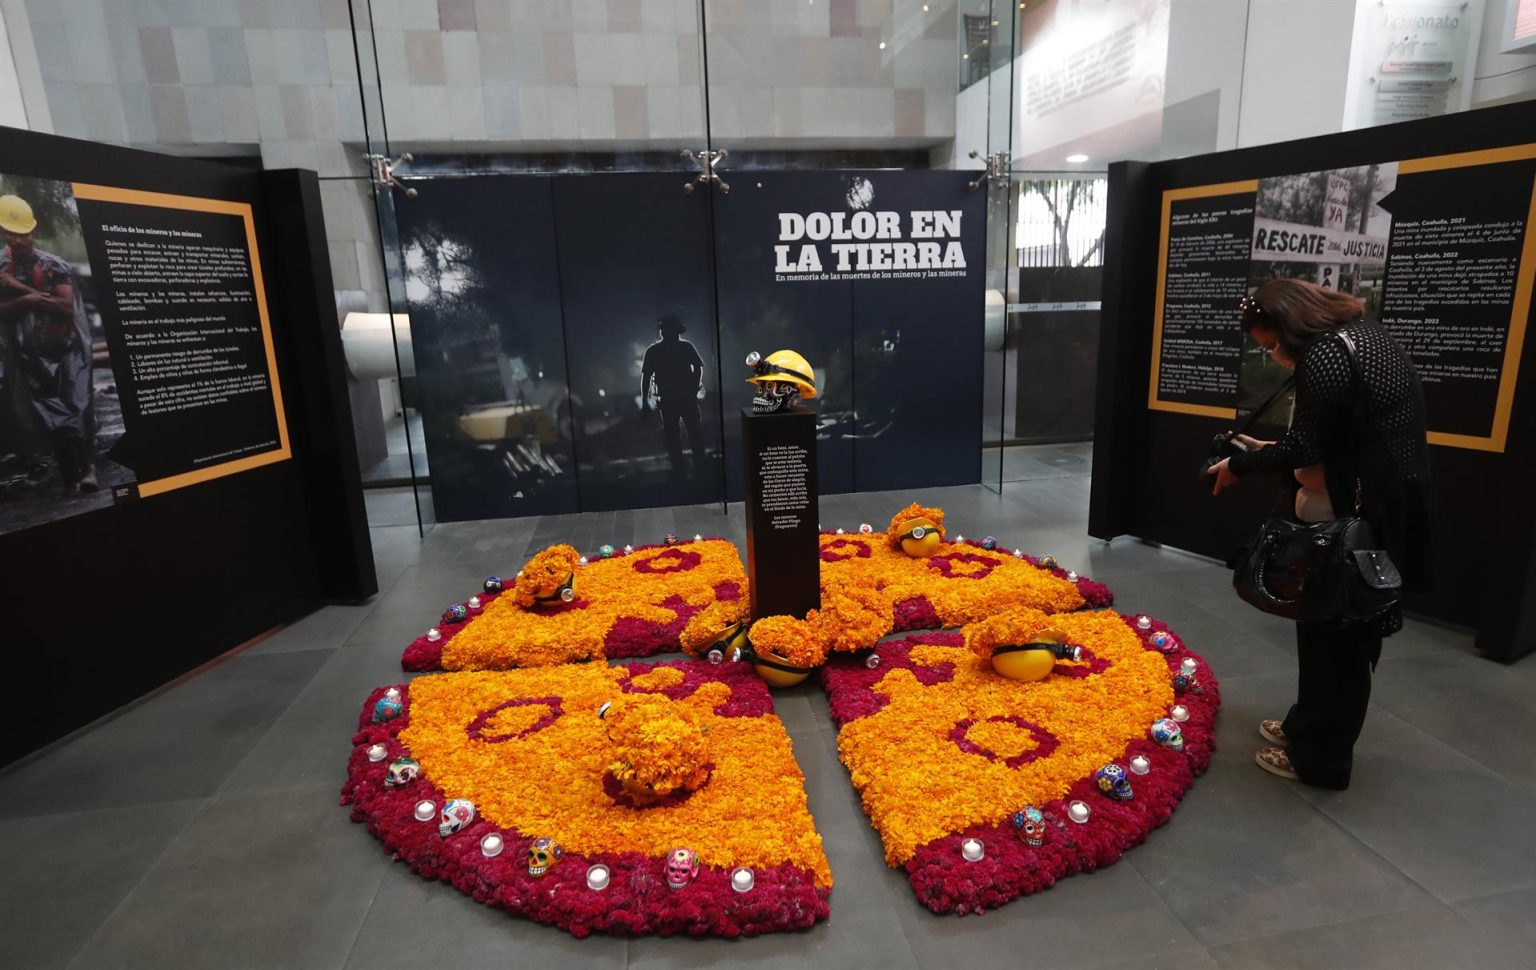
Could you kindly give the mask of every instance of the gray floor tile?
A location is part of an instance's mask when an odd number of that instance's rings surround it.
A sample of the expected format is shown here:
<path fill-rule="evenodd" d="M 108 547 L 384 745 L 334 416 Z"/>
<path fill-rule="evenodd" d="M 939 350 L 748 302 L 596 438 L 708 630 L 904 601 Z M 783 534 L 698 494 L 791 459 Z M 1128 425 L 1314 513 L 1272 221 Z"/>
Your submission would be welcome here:
<path fill-rule="evenodd" d="M 1385 711 L 1373 710 L 1356 750 L 1351 788 L 1343 793 L 1306 789 L 1307 798 L 1365 844 L 1444 902 L 1536 885 L 1536 829 L 1531 826 L 1530 791 L 1499 776 L 1435 738 Z"/>
<path fill-rule="evenodd" d="M 0 818 L 81 811 L 210 796 L 255 745 L 331 655 L 321 650 L 251 656 L 238 655 L 158 695 L 39 758 L 0 776 Z"/>
<path fill-rule="evenodd" d="M 111 914 L 206 802 L 199 799 L 104 810 L 0 821 L 0 908 L 5 926 L 5 964 L 36 969 L 64 967 L 98 926 Z"/>
<path fill-rule="evenodd" d="M 371 601 L 364 605 L 336 605 L 326 606 L 281 629 L 244 651 L 245 655 L 255 655 L 296 651 L 335 649 L 352 634 L 374 605 Z"/>
<path fill-rule="evenodd" d="M 1314 970 L 1325 967 L 1394 970 L 1417 968 L 1476 970 L 1529 965 L 1529 951 L 1515 946 L 1506 936 L 1479 931 L 1451 910 L 1437 904 L 1410 911 L 1333 924 L 1211 948 L 1210 952 L 1223 970 L 1286 970 Z"/>
<path fill-rule="evenodd" d="M 106 922 L 92 935 L 71 965 L 81 967 L 339 967 L 345 962 L 389 862 L 376 840 L 337 806 L 337 789 L 329 785 L 298 788 L 271 788 L 259 798 L 244 794 L 215 797 L 182 833 Z"/>
<path fill-rule="evenodd" d="M 1475 927 L 1482 931 L 1497 934 L 1508 934 L 1529 949 L 1536 948 L 1536 886 L 1524 889 L 1494 894 L 1465 900 L 1452 904 L 1453 908 Z"/>

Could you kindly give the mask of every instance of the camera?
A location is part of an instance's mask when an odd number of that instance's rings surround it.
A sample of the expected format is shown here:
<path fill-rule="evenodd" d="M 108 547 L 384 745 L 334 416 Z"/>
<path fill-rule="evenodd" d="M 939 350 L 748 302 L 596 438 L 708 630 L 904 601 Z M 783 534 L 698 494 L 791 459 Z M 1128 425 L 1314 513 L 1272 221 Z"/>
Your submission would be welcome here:
<path fill-rule="evenodd" d="M 1234 440 L 1234 432 L 1229 431 L 1215 435 L 1210 442 L 1207 459 L 1201 464 L 1198 474 L 1200 483 L 1208 486 L 1210 482 L 1209 470 L 1218 463 L 1245 450 L 1239 443 Z"/>

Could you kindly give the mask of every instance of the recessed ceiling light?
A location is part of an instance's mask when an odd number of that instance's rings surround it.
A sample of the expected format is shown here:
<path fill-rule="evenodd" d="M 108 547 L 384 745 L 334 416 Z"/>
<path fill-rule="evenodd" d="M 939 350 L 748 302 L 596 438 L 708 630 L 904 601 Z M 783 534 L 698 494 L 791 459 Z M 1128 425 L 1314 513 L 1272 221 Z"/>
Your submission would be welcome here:
<path fill-rule="evenodd" d="M 1089 160 L 1089 156 L 1085 154 L 1078 153 L 1066 156 L 1066 161 L 1069 163 L 1076 164 L 1085 162 Z"/>
<path fill-rule="evenodd" d="M 995 27 L 999 26 L 999 21 L 995 19 L 991 20 L 991 27 Z"/>
<path fill-rule="evenodd" d="M 929 12 L 930 8 L 930 4 L 924 3 L 922 7 L 923 12 Z"/>
<path fill-rule="evenodd" d="M 886 41 L 880 41 L 877 47 L 881 50 L 885 50 L 887 46 Z"/>

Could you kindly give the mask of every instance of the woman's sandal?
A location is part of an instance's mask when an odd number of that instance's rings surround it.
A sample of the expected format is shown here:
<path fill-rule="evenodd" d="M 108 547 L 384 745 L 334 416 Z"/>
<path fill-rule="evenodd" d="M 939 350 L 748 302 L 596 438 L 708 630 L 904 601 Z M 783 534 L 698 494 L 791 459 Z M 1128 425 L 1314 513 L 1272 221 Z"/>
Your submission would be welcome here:
<path fill-rule="evenodd" d="M 1263 769 L 1277 776 L 1296 781 L 1298 777 L 1285 750 L 1277 747 L 1262 747 L 1256 752 L 1255 761 Z"/>
<path fill-rule="evenodd" d="M 1283 730 L 1283 721 L 1279 719 L 1264 719 L 1259 724 L 1259 734 L 1265 739 L 1275 745 L 1284 746 L 1288 743 Z"/>

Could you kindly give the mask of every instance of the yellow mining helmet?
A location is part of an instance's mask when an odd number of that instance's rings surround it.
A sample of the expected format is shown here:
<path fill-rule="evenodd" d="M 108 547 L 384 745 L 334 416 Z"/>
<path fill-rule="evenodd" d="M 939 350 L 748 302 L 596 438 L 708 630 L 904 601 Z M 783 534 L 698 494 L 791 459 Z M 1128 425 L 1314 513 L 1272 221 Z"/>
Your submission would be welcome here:
<path fill-rule="evenodd" d="M 31 233 L 38 225 L 32 209 L 26 201 L 15 195 L 0 196 L 0 227 L 7 231 L 20 234 Z"/>
<path fill-rule="evenodd" d="M 813 399 L 817 396 L 814 370 L 803 356 L 793 350 L 780 350 L 769 355 L 765 358 L 755 352 L 748 355 L 747 363 L 753 370 L 754 376 L 748 379 L 748 383 L 757 383 L 763 381 L 782 381 L 799 386 L 802 398 Z"/>

